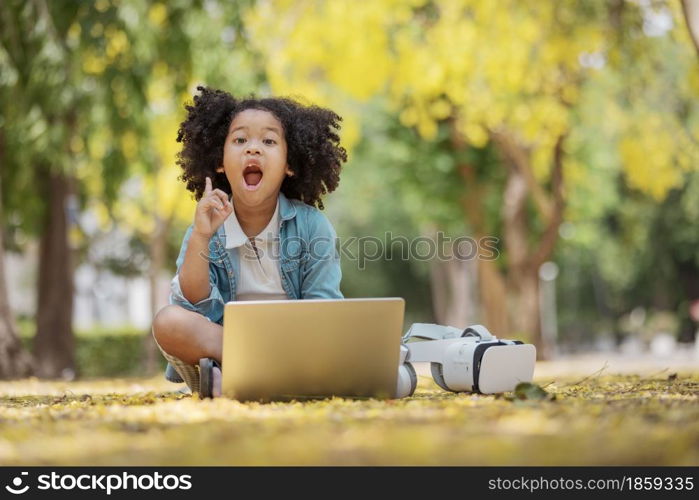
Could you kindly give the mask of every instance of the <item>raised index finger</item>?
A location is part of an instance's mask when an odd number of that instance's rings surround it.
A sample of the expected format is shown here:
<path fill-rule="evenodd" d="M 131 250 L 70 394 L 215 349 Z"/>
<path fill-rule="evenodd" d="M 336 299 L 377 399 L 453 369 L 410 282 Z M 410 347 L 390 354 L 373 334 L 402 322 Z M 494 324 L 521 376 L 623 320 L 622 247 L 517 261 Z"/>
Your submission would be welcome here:
<path fill-rule="evenodd" d="M 211 193 L 212 189 L 212 183 L 210 177 L 207 176 L 205 179 L 205 185 L 204 194 L 207 195 Z"/>

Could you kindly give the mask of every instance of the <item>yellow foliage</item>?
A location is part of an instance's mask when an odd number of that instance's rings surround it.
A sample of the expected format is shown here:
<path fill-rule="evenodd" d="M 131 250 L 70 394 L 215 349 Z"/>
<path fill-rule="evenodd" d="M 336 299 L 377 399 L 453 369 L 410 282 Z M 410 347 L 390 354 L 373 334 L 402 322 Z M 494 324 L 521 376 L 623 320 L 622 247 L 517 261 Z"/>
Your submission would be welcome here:
<path fill-rule="evenodd" d="M 478 147 L 482 147 L 486 145 L 489 139 L 488 133 L 484 127 L 478 124 L 470 122 L 466 122 L 463 129 L 463 133 L 466 138 L 473 146 Z"/>
<path fill-rule="evenodd" d="M 74 22 L 70 27 L 68 31 L 67 36 L 68 40 L 72 43 L 74 43 L 78 41 L 82 31 L 80 24 L 78 22 Z"/>
<path fill-rule="evenodd" d="M 109 1 L 107 0 L 97 0 L 95 3 L 95 7 L 98 12 L 105 12 L 109 7 Z"/>
<path fill-rule="evenodd" d="M 124 157 L 128 160 L 134 160 L 138 152 L 139 143 L 138 138 L 133 131 L 130 130 L 125 132 L 121 138 L 121 144 L 122 150 Z"/>
<path fill-rule="evenodd" d="M 625 137 L 620 143 L 619 148 L 627 181 L 631 187 L 644 191 L 658 201 L 662 201 L 669 190 L 680 185 L 682 181 L 682 176 L 674 167 L 672 153 L 674 146 L 671 136 L 659 130 L 656 137 Z"/>
<path fill-rule="evenodd" d="M 126 222 L 129 228 L 143 234 L 150 234 L 155 228 L 155 218 L 168 219 L 188 222 L 192 218 L 196 203 L 186 190 L 184 185 L 178 178 L 182 171 L 176 163 L 176 154 L 180 148 L 175 138 L 179 121 L 178 117 L 173 114 L 157 115 L 151 122 L 152 147 L 156 164 L 151 166 L 151 172 L 133 176 L 130 183 L 131 190 L 123 192 L 115 211 L 117 219 Z"/>
<path fill-rule="evenodd" d="M 90 160 L 95 161 L 101 161 L 105 155 L 107 150 L 107 141 L 112 140 L 104 130 L 97 130 L 88 136 L 90 155 Z"/>
<path fill-rule="evenodd" d="M 184 184 L 177 178 L 181 173 L 181 169 L 176 163 L 176 155 L 181 147 L 176 141 L 177 131 L 179 124 L 179 118 L 173 113 L 157 117 L 151 123 L 152 136 L 154 141 L 154 147 L 159 163 L 156 170 L 155 176 L 149 176 L 144 179 L 144 190 L 148 193 L 153 205 L 149 207 L 151 212 L 163 218 L 174 218 L 180 220 L 188 220 L 192 218 L 196 204 L 187 191 Z"/>
<path fill-rule="evenodd" d="M 387 0 L 372 2 L 335 1 L 314 3 L 314 8 L 308 8 L 308 3 L 290 0 L 283 2 L 261 2 L 246 15 L 247 24 L 259 49 L 268 56 L 268 74 L 274 92 L 284 94 L 292 90 L 324 105 L 346 108 L 354 116 L 362 110 L 340 105 L 349 99 L 364 100 L 372 95 L 387 93 L 394 106 L 400 106 L 400 119 L 406 126 L 415 126 L 426 140 L 435 136 L 437 122 L 456 112 L 464 122 L 461 129 L 468 140 L 481 147 L 487 140 L 487 129 L 505 124 L 531 146 L 551 145 L 567 125 L 567 110 L 555 102 L 561 95 L 568 103 L 577 100 L 577 87 L 572 83 L 581 69 L 577 61 L 580 50 L 591 52 L 599 49 L 603 40 L 600 33 L 587 27 L 561 34 L 552 30 L 555 3 L 507 1 L 496 4 L 474 0 L 442 0 L 434 3 L 440 15 L 435 21 L 421 21 L 410 13 L 416 2 Z M 561 67 L 569 68 L 569 74 L 561 74 Z"/>
<path fill-rule="evenodd" d="M 71 152 L 76 153 L 80 153 L 83 151 L 84 147 L 84 143 L 81 137 L 77 135 L 75 135 L 71 138 L 70 143 L 70 148 Z"/>
<path fill-rule="evenodd" d="M 99 226 L 103 228 L 111 226 L 111 220 L 110 215 L 105 205 L 98 199 L 94 198 L 94 202 L 92 207 L 91 207 L 93 211 L 97 218 Z"/>
<path fill-rule="evenodd" d="M 587 171 L 585 165 L 578 161 L 568 158 L 567 158 L 563 165 L 564 173 L 564 177 L 566 180 L 566 184 L 571 186 L 584 183 L 586 181 Z"/>
<path fill-rule="evenodd" d="M 87 74 L 95 75 L 99 75 L 103 73 L 106 67 L 107 62 L 104 57 L 95 53 L 95 51 L 89 48 L 83 56 L 82 67 L 83 71 Z"/>
<path fill-rule="evenodd" d="M 106 56 L 111 62 L 129 49 L 129 42 L 126 34 L 122 31 L 109 26 L 105 34 L 107 41 Z"/>
<path fill-rule="evenodd" d="M 81 246 L 84 240 L 83 234 L 78 226 L 73 224 L 70 227 L 68 231 L 68 240 L 71 247 L 75 248 Z"/>
<path fill-rule="evenodd" d="M 193 216 L 195 203 L 182 182 L 178 178 L 182 171 L 176 163 L 176 157 L 181 145 L 176 142 L 177 132 L 183 111 L 179 105 L 184 96 L 173 96 L 171 90 L 173 86 L 173 78 L 165 64 L 159 63 L 153 69 L 153 75 L 146 90 L 148 102 L 149 135 L 140 139 L 133 130 L 123 133 L 118 146 L 134 169 L 113 207 L 113 215 L 123 226 L 124 230 L 146 235 L 152 234 L 157 219 L 189 222 Z M 91 161 L 101 161 L 107 150 L 106 144 L 111 140 L 107 129 L 90 135 Z M 114 78 L 110 84 L 117 106 L 125 105 L 127 96 L 122 78 Z M 103 179 L 83 172 L 84 183 L 92 193 L 101 193 Z M 92 208 L 102 224 L 108 224 L 110 220 L 105 207 L 97 200 Z M 144 168 L 137 163 L 138 157 L 145 157 L 153 160 L 153 164 Z M 149 148 L 149 154 L 140 155 L 139 148 Z"/>
<path fill-rule="evenodd" d="M 435 138 L 438 122 L 453 116 L 458 130 L 473 146 L 485 146 L 491 130 L 507 129 L 530 153 L 534 175 L 541 183 L 549 179 L 554 148 L 559 137 L 570 132 L 571 110 L 580 102 L 581 82 L 606 72 L 606 66 L 583 64 L 584 59 L 607 53 L 608 45 L 604 22 L 574 22 L 580 8 L 570 0 L 558 2 L 487 1 L 477 0 L 434 0 L 429 10 L 438 12 L 435 17 L 414 11 L 425 2 L 378 0 L 372 2 L 285 0 L 280 2 L 260 1 L 244 15 L 254 45 L 266 58 L 266 68 L 273 93 L 299 93 L 313 102 L 336 109 L 345 119 L 344 139 L 351 135 L 350 149 L 359 133 L 360 103 L 374 95 L 384 96 L 405 126 L 415 127 L 424 139 Z M 697 145 L 687 139 L 688 133 L 697 136 L 697 130 L 684 131 L 666 115 L 672 123 L 658 124 L 649 115 L 629 121 L 626 111 L 610 104 L 600 129 L 622 135 L 619 150 L 630 185 L 659 199 L 682 181 L 682 171 L 699 167 Z M 673 36 L 686 39 L 688 52 L 692 49 L 677 2 L 670 7 L 676 22 Z M 689 65 L 685 81 L 678 83 L 688 94 L 699 89 L 697 64 Z"/>
<path fill-rule="evenodd" d="M 399 117 L 402 123 L 407 126 L 412 126 L 416 124 L 418 119 L 418 115 L 416 109 L 413 107 L 407 107 L 400 113 Z"/>
<path fill-rule="evenodd" d="M 630 121 L 619 144 L 619 149 L 625 175 L 630 186 L 648 194 L 658 201 L 662 201 L 671 189 L 678 187 L 684 182 L 683 172 L 698 168 L 699 148 L 694 140 L 690 139 L 689 132 L 672 115 L 661 115 L 639 106 Z"/>
<path fill-rule="evenodd" d="M 544 181 L 548 180 L 553 160 L 553 150 L 554 144 L 552 144 L 547 141 L 543 141 L 542 143 L 538 144 L 536 148 L 532 150 L 530 158 L 532 168 L 535 178 L 540 181 Z"/>
<path fill-rule="evenodd" d="M 448 101 L 442 99 L 438 99 L 430 105 L 429 114 L 437 120 L 442 120 L 448 118 L 451 114 L 451 106 Z"/>
<path fill-rule="evenodd" d="M 133 192 L 123 193 L 119 203 L 114 209 L 116 219 L 126 224 L 129 230 L 138 233 L 145 235 L 151 234 L 155 229 L 155 214 L 150 211 L 150 200 L 147 195 L 149 193 L 144 193 L 142 188 L 143 182 L 139 183 L 140 190 Z"/>
<path fill-rule="evenodd" d="M 437 133 L 437 126 L 434 120 L 424 115 L 417 125 L 418 131 L 423 138 L 427 140 L 432 140 L 436 137 Z"/>
<path fill-rule="evenodd" d="M 357 2 L 341 0 L 333 2 L 318 2 L 315 9 L 293 9 L 288 13 L 293 21 L 274 27 L 276 33 L 284 36 L 284 47 L 275 47 L 287 56 L 276 61 L 295 61 L 294 67 L 290 68 L 286 66 L 270 68 L 271 72 L 278 72 L 286 76 L 277 82 L 276 93 L 287 94 L 292 90 L 306 95 L 307 91 L 304 80 L 321 78 L 330 81 L 339 89 L 362 101 L 380 90 L 389 75 L 389 60 L 385 59 L 387 40 L 381 7 L 378 3 L 366 2 L 362 8 L 357 8 Z M 256 23 L 264 22 L 262 29 L 273 28 L 267 23 L 278 20 L 278 5 L 273 5 L 273 13 L 256 17 Z M 269 37 L 273 43 L 275 37 Z"/>
<path fill-rule="evenodd" d="M 343 144 L 349 149 L 359 138 L 359 118 L 354 100 L 363 101 L 382 91 L 390 75 L 392 58 L 388 54 L 387 21 L 383 4 L 379 2 L 356 2 L 349 0 L 330 2 L 315 2 L 312 8 L 293 2 L 261 2 L 246 15 L 246 25 L 251 26 L 253 43 L 266 53 L 274 55 L 267 58 L 267 73 L 272 90 L 276 95 L 302 96 L 314 104 L 330 107 L 344 117 L 342 133 Z M 400 16 L 406 16 L 406 3 L 388 2 L 396 5 Z M 332 88 L 322 82 L 330 82 Z"/>
<path fill-rule="evenodd" d="M 167 8 L 165 4 L 161 3 L 156 3 L 152 5 L 148 12 L 148 18 L 151 24 L 157 27 L 161 27 L 165 22 L 167 18 Z"/>
<path fill-rule="evenodd" d="M 104 27 L 101 22 L 96 22 L 92 27 L 90 31 L 90 35 L 95 38 L 98 38 L 102 36 L 104 32 Z"/>

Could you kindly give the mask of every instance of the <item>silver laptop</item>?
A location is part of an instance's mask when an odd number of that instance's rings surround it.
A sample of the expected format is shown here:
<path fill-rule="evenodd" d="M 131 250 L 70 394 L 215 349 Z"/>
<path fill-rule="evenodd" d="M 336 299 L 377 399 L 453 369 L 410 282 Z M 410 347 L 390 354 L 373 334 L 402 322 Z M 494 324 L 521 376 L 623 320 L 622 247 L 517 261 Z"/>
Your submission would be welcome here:
<path fill-rule="evenodd" d="M 222 395 L 242 401 L 263 401 L 320 398 L 331 396 L 393 398 L 396 390 L 400 343 L 403 325 L 404 303 L 403 298 L 365 298 L 361 299 L 346 299 L 230 302 L 225 305 L 223 329 Z"/>

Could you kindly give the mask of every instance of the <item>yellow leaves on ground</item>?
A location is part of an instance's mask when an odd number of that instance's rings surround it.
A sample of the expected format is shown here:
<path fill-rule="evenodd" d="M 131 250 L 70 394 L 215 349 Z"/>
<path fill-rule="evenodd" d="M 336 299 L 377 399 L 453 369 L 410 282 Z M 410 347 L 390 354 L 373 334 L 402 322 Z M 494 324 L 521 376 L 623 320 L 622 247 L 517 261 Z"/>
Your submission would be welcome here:
<path fill-rule="evenodd" d="M 556 396 L 556 400 L 510 401 L 506 397 L 448 393 L 436 388 L 430 379 L 421 377 L 417 393 L 410 399 L 381 401 L 334 398 L 319 401 L 259 404 L 222 399 L 204 400 L 170 391 L 174 386 L 161 379 L 46 382 L 33 379 L 5 383 L 0 392 L 0 421 L 4 422 L 0 443 L 0 463 L 11 465 L 51 464 L 146 465 L 258 465 L 262 464 L 429 465 L 697 465 L 699 457 L 695 444 L 699 434 L 698 376 L 685 374 L 674 377 L 605 376 L 574 380 L 562 377 L 546 385 L 546 391 Z"/>

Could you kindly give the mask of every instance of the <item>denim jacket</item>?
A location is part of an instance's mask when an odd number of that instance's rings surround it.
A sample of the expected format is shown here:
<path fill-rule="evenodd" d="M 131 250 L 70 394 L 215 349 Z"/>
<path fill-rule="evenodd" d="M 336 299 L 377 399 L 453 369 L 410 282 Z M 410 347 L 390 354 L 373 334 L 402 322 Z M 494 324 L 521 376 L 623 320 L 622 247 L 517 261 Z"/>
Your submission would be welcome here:
<path fill-rule="evenodd" d="M 340 288 L 341 274 L 339 253 L 336 248 L 336 233 L 326 216 L 316 208 L 294 199 L 289 200 L 280 191 L 279 198 L 280 221 L 279 238 L 279 261 L 282 286 L 290 299 L 324 299 L 343 298 Z M 213 322 L 222 324 L 225 303 L 236 300 L 236 278 L 239 274 L 240 263 L 238 258 L 231 259 L 225 247 L 226 237 L 223 224 L 209 241 L 209 274 L 210 292 L 208 297 L 194 304 L 190 302 L 183 296 L 177 275 L 171 282 L 170 303 L 201 314 Z M 178 274 L 184 259 L 187 246 L 193 227 L 187 229 L 176 263 Z M 179 378 L 169 364 L 165 376 L 171 380 Z"/>

